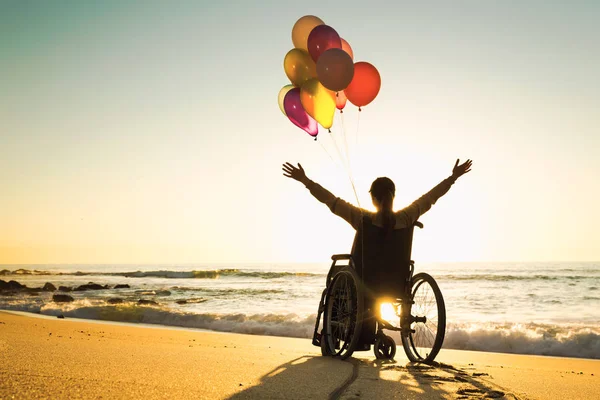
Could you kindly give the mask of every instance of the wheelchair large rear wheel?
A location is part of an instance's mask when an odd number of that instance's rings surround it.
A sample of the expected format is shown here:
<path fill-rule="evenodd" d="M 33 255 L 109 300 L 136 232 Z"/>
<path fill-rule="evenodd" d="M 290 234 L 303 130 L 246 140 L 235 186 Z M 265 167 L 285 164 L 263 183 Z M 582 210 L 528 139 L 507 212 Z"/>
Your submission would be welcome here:
<path fill-rule="evenodd" d="M 415 332 L 402 332 L 402 343 L 407 356 L 411 362 L 432 363 L 442 346 L 445 334 L 446 322 L 446 316 L 445 305 L 442 294 L 434 278 L 425 273 L 419 273 L 414 276 L 411 291 L 411 297 L 414 302 L 411 308 L 411 328 Z"/>
<path fill-rule="evenodd" d="M 351 356 L 359 340 L 361 331 L 364 304 L 358 277 L 352 268 L 346 268 L 337 273 L 332 280 L 329 286 L 325 302 L 324 313 L 324 322 L 323 335 L 321 339 L 324 343 L 322 347 L 322 353 L 343 359 Z"/>

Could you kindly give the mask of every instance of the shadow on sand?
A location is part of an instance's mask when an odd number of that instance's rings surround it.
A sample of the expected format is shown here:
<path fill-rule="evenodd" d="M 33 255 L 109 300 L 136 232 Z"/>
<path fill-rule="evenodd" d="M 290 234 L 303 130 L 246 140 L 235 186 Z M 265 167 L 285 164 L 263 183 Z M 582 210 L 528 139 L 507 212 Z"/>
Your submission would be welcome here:
<path fill-rule="evenodd" d="M 279 366 L 261 377 L 259 384 L 248 388 L 230 397 L 229 399 L 363 399 L 371 398 L 432 399 L 446 398 L 467 399 L 481 398 L 494 399 L 519 399 L 515 395 L 508 393 L 486 380 L 487 374 L 456 368 L 448 364 L 438 363 L 431 365 L 409 363 L 405 365 L 398 364 L 394 361 L 368 360 L 351 358 L 347 362 L 319 356 L 303 356 Z"/>
<path fill-rule="evenodd" d="M 354 368 L 351 363 L 327 357 L 305 355 L 297 358 L 273 369 L 261 377 L 259 383 L 233 395 L 228 399 L 322 399 L 327 398 L 341 386 L 349 382 L 353 375 Z"/>

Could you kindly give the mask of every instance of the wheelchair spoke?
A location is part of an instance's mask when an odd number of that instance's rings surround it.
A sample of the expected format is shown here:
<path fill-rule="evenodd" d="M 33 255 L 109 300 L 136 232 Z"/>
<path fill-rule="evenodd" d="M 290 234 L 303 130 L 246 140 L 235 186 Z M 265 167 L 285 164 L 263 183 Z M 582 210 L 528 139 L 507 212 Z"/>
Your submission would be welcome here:
<path fill-rule="evenodd" d="M 441 348 L 445 331 L 445 309 L 443 298 L 435 280 L 429 275 L 421 273 L 414 276 L 412 291 L 412 298 L 414 302 L 411 308 L 411 313 L 412 321 L 411 326 L 414 331 L 402 337 L 403 345 L 408 357 L 411 361 L 430 362 L 433 360 Z"/>
<path fill-rule="evenodd" d="M 358 292 L 357 294 L 358 287 L 356 281 L 351 271 L 342 271 L 332 280 L 328 296 L 326 311 L 326 339 L 327 347 L 332 355 L 344 358 L 352 354 L 358 336 L 356 335 L 358 322 L 357 320 L 359 312 L 357 300 Z"/>

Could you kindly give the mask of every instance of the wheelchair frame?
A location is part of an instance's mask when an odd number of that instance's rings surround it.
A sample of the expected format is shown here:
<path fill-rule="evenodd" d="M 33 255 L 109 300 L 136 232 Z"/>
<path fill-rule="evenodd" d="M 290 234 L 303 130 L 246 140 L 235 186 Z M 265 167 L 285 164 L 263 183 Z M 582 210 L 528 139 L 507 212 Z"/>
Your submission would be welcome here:
<path fill-rule="evenodd" d="M 355 351 L 369 351 L 371 344 L 375 345 L 375 356 L 380 359 L 392 359 L 396 351 L 396 343 L 391 337 L 384 334 L 383 330 L 400 332 L 403 347 L 410 361 L 431 363 L 442 346 L 445 333 L 445 306 L 441 292 L 435 280 L 429 275 L 425 273 L 414 274 L 414 261 L 410 260 L 402 298 L 396 298 L 393 304 L 394 310 L 399 319 L 399 326 L 395 326 L 382 318 L 377 310 L 373 309 L 370 317 L 374 317 L 376 322 L 375 340 L 362 343 L 363 348 L 350 348 L 341 358 L 347 358 Z M 427 316 L 412 315 L 412 307 L 415 303 L 414 298 L 417 291 L 425 283 L 429 284 L 434 294 L 439 318 L 436 322 L 436 332 L 430 353 L 420 354 L 413 336 L 416 332 L 410 325 L 414 324 L 427 324 Z M 357 292 L 362 291 L 357 296 L 365 296 L 364 290 L 358 290 L 362 285 L 361 279 L 356 276 L 356 267 L 351 254 L 337 254 L 332 256 L 332 263 L 327 276 L 326 286 L 322 293 L 315 324 L 313 335 L 312 344 L 322 348 L 322 355 L 331 355 L 324 334 L 326 321 L 323 317 L 323 331 L 319 332 L 320 322 L 325 313 L 331 284 L 341 271 L 349 271 L 358 281 Z M 356 325 L 360 327 L 354 335 L 361 335 L 366 313 L 361 310 L 356 310 L 358 315 Z M 422 229 L 423 225 L 419 221 L 414 224 Z M 358 339 L 354 339 L 352 347 L 358 344 Z M 341 266 L 340 261 L 348 261 Z M 377 306 L 379 301 L 372 305 Z"/>

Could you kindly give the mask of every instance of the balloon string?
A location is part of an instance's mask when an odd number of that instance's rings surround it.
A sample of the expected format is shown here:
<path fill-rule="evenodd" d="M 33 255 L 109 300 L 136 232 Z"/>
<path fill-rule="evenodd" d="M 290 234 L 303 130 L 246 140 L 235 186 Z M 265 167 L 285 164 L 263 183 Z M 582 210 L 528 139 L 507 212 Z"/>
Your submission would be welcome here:
<path fill-rule="evenodd" d="M 358 205 L 360 208 L 360 201 L 358 197 L 357 192 L 356 190 L 351 167 L 349 151 L 348 150 L 348 143 L 346 139 L 346 130 L 344 122 L 344 118 L 343 115 L 340 115 L 343 135 L 345 145 L 347 161 L 346 167 L 346 171 L 348 175 L 354 194 Z M 336 147 L 337 149 L 337 145 L 336 143 Z"/>
<path fill-rule="evenodd" d="M 359 127 L 360 125 L 360 112 L 359 112 L 357 117 L 356 134 L 355 141 L 356 139 L 356 146 L 358 146 Z"/>
<path fill-rule="evenodd" d="M 340 117 L 341 123 L 344 142 L 345 148 L 346 153 L 347 167 L 351 174 L 352 169 L 351 167 L 350 154 L 349 150 L 347 137 L 346 133 L 346 129 L 345 125 L 344 116 L 341 112 Z"/>
<path fill-rule="evenodd" d="M 334 164 L 337 166 L 339 166 L 338 164 L 333 158 L 329 152 L 324 146 L 322 142 L 323 141 L 318 141 L 318 142 L 322 148 L 326 153 Z"/>
<path fill-rule="evenodd" d="M 361 207 L 360 205 L 360 201 L 358 197 L 354 182 L 353 178 L 351 174 L 349 174 L 350 182 L 352 186 L 353 191 L 359 208 Z M 362 214 L 362 209 L 361 212 Z"/>
<path fill-rule="evenodd" d="M 349 173 L 347 166 L 345 164 L 344 159 L 340 151 L 334 136 L 335 135 L 331 134 L 329 136 L 333 142 L 338 155 L 347 174 L 348 173 Z"/>

